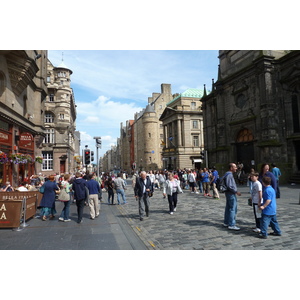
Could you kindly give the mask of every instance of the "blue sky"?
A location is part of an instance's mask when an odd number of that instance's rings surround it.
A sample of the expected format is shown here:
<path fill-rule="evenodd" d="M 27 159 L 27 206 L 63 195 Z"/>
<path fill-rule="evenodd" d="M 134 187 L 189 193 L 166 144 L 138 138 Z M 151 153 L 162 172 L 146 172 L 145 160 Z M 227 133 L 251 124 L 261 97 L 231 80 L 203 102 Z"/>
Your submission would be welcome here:
<path fill-rule="evenodd" d="M 81 146 L 88 145 L 90 149 L 95 150 L 95 143 L 94 136 L 102 136 L 102 148 L 99 152 L 100 157 L 115 144 L 120 134 L 120 123 L 134 118 L 134 113 L 141 111 L 146 105 L 153 92 L 161 92 L 161 83 L 171 83 L 172 93 L 181 93 L 190 88 L 198 88 L 203 89 L 204 83 L 210 91 L 212 78 L 216 80 L 218 67 L 218 51 L 214 50 L 48 50 L 48 57 L 54 66 L 60 65 L 62 58 L 66 66 L 72 70 L 71 83 L 74 92 L 77 109 L 77 118 L 76 122 L 77 130 L 81 132 Z"/>

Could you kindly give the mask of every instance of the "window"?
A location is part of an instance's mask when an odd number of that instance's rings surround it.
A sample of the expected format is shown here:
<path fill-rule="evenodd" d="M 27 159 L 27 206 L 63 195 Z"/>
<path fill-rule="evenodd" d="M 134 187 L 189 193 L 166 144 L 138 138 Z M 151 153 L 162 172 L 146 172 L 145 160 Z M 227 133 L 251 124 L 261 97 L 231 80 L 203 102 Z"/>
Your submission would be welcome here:
<path fill-rule="evenodd" d="M 42 170 L 53 170 L 53 152 L 49 151 L 47 152 L 42 152 L 43 157 L 43 161 Z"/>
<path fill-rule="evenodd" d="M 47 76 L 47 83 L 50 83 L 51 81 L 51 77 L 49 76 Z"/>
<path fill-rule="evenodd" d="M 151 138 L 151 133 L 148 133 L 148 137 Z"/>
<path fill-rule="evenodd" d="M 45 144 L 52 143 L 52 145 L 55 141 L 54 134 L 54 129 L 52 128 L 48 129 L 46 129 L 46 135 L 44 139 L 43 143 L 47 143 Z"/>
<path fill-rule="evenodd" d="M 49 100 L 50 102 L 54 102 L 54 94 L 50 94 L 49 96 Z"/>
<path fill-rule="evenodd" d="M 54 116 L 51 112 L 47 112 L 45 113 L 44 122 L 47 123 L 53 123 L 54 121 Z"/>
<path fill-rule="evenodd" d="M 198 129 L 199 128 L 198 125 L 198 120 L 193 120 L 192 123 L 192 128 L 194 129 Z"/>
<path fill-rule="evenodd" d="M 199 136 L 198 135 L 194 135 L 193 138 L 193 147 L 199 147 Z"/>
<path fill-rule="evenodd" d="M 64 120 L 64 114 L 59 114 L 59 118 L 60 120 Z"/>
<path fill-rule="evenodd" d="M 194 110 L 196 109 L 196 102 L 191 102 L 191 109 Z"/>

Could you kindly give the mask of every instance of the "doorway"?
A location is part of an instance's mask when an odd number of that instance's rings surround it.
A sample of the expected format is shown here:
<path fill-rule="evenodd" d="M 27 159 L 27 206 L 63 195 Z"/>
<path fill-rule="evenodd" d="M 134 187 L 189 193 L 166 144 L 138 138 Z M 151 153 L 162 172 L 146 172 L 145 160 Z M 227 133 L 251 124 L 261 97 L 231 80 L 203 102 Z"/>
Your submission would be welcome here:
<path fill-rule="evenodd" d="M 238 133 L 236 141 L 237 157 L 237 162 L 239 162 L 243 163 L 244 167 L 243 169 L 245 173 L 249 173 L 251 169 L 251 168 L 255 167 L 251 164 L 254 160 L 254 141 L 253 143 L 254 137 L 250 129 L 243 129 Z"/>

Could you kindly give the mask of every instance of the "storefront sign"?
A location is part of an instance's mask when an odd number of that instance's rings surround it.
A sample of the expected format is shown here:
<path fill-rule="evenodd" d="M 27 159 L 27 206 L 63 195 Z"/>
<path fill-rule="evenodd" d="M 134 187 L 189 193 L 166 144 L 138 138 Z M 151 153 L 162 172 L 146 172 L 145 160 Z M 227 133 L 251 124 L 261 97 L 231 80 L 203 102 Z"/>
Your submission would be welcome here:
<path fill-rule="evenodd" d="M 36 209 L 41 197 L 40 198 L 41 193 L 34 191 L 36 192 L 24 192 L 0 192 L 0 228 L 16 228 L 20 226 L 20 221 L 23 215 L 22 210 L 22 203 L 25 197 L 26 199 L 26 220 L 33 217 L 36 213 Z"/>
<path fill-rule="evenodd" d="M 20 134 L 19 147 L 25 147 L 31 149 L 35 148 L 33 146 L 33 140 L 34 140 L 32 135 L 29 133 L 22 133 Z"/>

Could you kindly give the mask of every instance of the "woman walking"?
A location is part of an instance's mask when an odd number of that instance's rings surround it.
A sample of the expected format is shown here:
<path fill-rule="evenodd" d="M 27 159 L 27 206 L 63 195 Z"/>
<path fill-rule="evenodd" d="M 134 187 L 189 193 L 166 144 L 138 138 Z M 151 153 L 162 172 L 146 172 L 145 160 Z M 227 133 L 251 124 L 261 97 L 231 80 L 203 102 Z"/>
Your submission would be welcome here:
<path fill-rule="evenodd" d="M 55 176 L 51 175 L 50 175 L 48 180 L 44 183 L 44 191 L 43 196 L 40 203 L 42 220 L 44 221 L 48 219 L 47 218 L 49 215 L 49 219 L 53 219 L 56 212 L 55 207 L 55 199 L 56 191 L 60 191 L 56 183 L 55 181 L 54 183 Z"/>
<path fill-rule="evenodd" d="M 64 176 L 64 180 L 61 183 L 61 190 L 65 190 L 69 197 L 69 201 L 63 201 L 64 205 L 64 207 L 59 218 L 60 221 L 67 222 L 72 220 L 69 218 L 70 206 L 71 200 L 70 189 L 72 185 L 69 183 L 70 179 L 70 175 L 69 174 L 65 174 Z"/>
<path fill-rule="evenodd" d="M 169 205 L 169 212 L 172 216 L 173 214 L 173 212 L 176 211 L 177 205 L 177 198 L 178 192 L 181 193 L 183 192 L 180 186 L 180 182 L 174 178 L 174 177 L 173 173 L 169 173 L 168 178 L 169 176 L 169 178 L 164 185 L 163 190 L 163 194 L 165 198 L 167 194 Z"/>
<path fill-rule="evenodd" d="M 113 204 L 112 205 L 114 204 L 114 184 L 111 177 L 107 177 L 109 178 L 105 181 L 105 186 L 107 190 L 108 194 L 108 204 Z M 111 199 L 111 203 L 110 203 L 110 199 Z"/>

